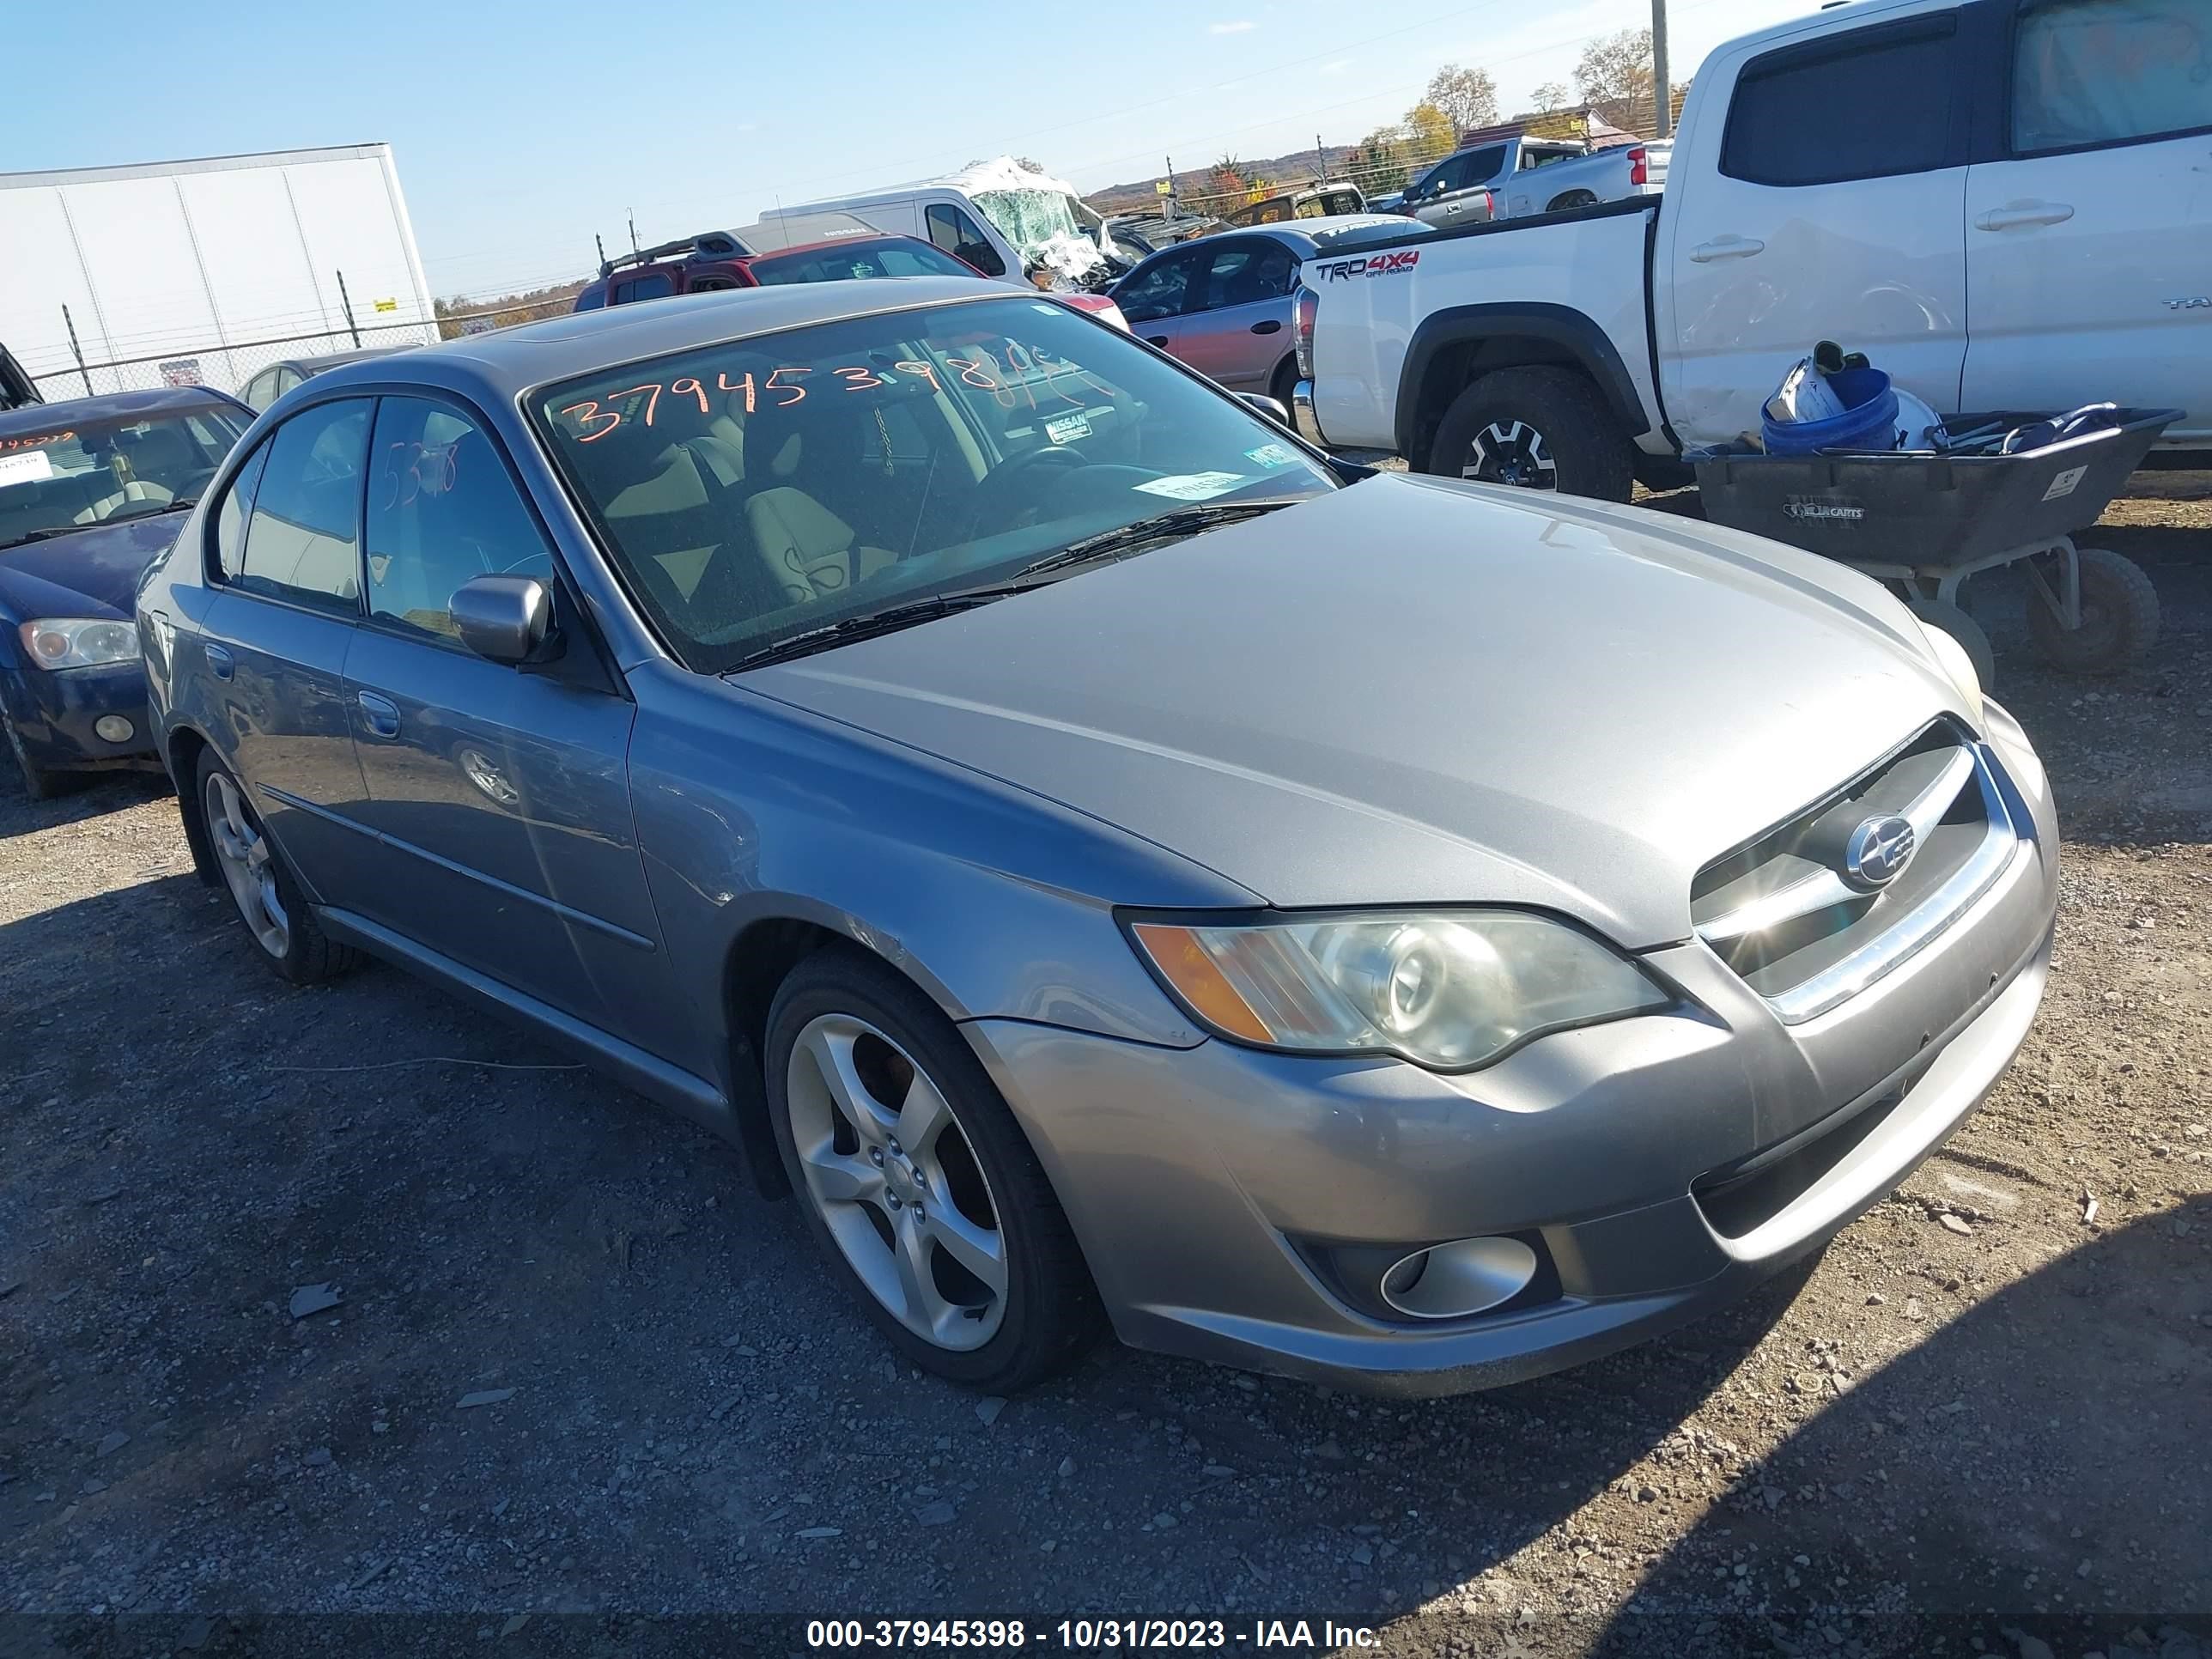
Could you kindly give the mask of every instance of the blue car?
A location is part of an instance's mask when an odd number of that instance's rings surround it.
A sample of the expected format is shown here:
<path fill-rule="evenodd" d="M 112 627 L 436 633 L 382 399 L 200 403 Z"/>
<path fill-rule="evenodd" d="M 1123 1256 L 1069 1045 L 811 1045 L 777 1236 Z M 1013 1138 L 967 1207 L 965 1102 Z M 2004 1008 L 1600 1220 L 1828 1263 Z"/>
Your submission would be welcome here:
<path fill-rule="evenodd" d="M 146 687 L 133 609 L 138 580 L 149 564 L 169 548 L 198 495 L 254 416 L 242 403 L 206 387 L 183 387 L 115 394 L 0 411 L 0 734 L 33 799 L 53 794 L 66 773 L 122 767 L 160 769 L 146 719 Z"/>

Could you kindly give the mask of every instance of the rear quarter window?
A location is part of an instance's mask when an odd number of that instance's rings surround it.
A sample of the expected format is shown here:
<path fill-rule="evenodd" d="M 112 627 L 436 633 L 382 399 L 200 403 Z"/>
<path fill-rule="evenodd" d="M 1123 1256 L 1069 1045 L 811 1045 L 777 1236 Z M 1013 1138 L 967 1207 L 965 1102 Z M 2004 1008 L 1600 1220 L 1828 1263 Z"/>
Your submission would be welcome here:
<path fill-rule="evenodd" d="M 1963 164 L 1964 156 L 1954 139 L 1955 88 L 1959 75 L 1955 13 L 1934 19 L 1853 31 L 1811 45 L 1787 48 L 1751 61 L 1738 79 L 1723 138 L 1720 170 L 1727 176 L 1751 183 L 1795 187 L 1922 173 Z M 1880 88 L 1878 107 L 1861 110 L 1855 118 L 1836 118 L 1833 113 L 1846 88 Z"/>

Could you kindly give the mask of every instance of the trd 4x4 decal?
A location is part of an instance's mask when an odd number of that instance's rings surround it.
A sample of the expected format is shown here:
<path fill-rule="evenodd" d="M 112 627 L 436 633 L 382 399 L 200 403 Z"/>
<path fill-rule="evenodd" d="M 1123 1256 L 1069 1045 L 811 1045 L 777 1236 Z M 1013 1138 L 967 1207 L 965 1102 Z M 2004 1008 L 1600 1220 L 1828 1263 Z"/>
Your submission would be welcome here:
<path fill-rule="evenodd" d="M 1322 262 L 1317 268 L 1324 281 L 1331 282 L 1364 276 L 1370 277 L 1401 273 L 1410 270 L 1419 262 L 1419 249 L 1405 249 L 1342 260 Z"/>

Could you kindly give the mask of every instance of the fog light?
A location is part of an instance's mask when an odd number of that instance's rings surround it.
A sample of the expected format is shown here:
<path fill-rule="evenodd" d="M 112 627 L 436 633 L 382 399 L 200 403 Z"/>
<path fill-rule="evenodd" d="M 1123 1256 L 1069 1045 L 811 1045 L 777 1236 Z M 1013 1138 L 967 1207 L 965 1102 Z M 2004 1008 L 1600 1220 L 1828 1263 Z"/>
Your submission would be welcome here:
<path fill-rule="evenodd" d="M 135 726 L 128 718 L 120 715 L 110 714 L 100 717 L 94 723 L 94 731 L 100 738 L 110 743 L 122 743 L 130 740 L 135 735 Z"/>
<path fill-rule="evenodd" d="M 1420 1318 L 1445 1319 L 1471 1316 L 1510 1300 L 1528 1285 L 1537 1272 L 1538 1258 L 1528 1244 L 1510 1237 L 1486 1237 L 1455 1241 L 1412 1252 L 1392 1265 L 1381 1279 L 1379 1291 L 1383 1301 L 1398 1312 Z"/>

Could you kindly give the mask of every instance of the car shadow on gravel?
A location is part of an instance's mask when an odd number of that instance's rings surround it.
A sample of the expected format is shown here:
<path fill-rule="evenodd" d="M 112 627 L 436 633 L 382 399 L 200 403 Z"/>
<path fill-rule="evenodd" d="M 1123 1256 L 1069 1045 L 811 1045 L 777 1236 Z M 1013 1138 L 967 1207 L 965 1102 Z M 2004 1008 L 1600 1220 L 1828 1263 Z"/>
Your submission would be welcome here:
<path fill-rule="evenodd" d="M 35 802 L 24 794 L 10 760 L 0 753 L 0 841 L 94 817 L 134 806 L 173 793 L 165 775 L 135 771 L 84 775 L 69 777 L 54 799 Z"/>
<path fill-rule="evenodd" d="M 1766 1457 L 1747 1464 L 1698 1526 L 1647 1569 L 1636 1595 L 1587 1650 L 1620 1659 L 1680 1655 L 2017 1653 L 2199 1659 L 2212 1650 L 2212 1200 L 2198 1198 L 2094 1238 L 1964 1312 L 1880 1370 L 1859 1377 Z M 1413 1638 L 1433 1617 L 1425 1612 L 1396 1629 Z M 1808 1364 L 1806 1387 L 1835 1388 Z"/>

